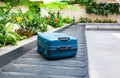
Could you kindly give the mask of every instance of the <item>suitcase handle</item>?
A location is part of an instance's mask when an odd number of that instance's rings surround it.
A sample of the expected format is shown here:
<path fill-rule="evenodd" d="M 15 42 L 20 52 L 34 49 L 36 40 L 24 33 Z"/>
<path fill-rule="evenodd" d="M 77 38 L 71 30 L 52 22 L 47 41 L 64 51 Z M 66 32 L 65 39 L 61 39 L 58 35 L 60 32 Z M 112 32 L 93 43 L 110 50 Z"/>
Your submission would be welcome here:
<path fill-rule="evenodd" d="M 57 50 L 70 50 L 72 48 L 69 46 L 65 47 L 58 47 Z"/>
<path fill-rule="evenodd" d="M 63 41 L 67 41 L 71 39 L 68 37 L 59 37 L 58 40 Z"/>

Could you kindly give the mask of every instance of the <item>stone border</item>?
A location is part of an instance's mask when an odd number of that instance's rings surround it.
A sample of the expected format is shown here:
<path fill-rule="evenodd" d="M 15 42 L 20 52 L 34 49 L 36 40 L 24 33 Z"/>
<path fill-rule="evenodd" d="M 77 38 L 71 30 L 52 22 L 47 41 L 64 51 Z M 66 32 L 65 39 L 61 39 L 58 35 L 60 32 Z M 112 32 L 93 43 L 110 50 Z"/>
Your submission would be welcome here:
<path fill-rule="evenodd" d="M 80 23 L 77 25 L 85 25 L 86 27 L 86 29 L 91 29 L 94 30 L 92 29 L 97 30 L 120 30 L 120 23 Z"/>
<path fill-rule="evenodd" d="M 0 68 L 6 65 L 12 61 L 16 59 L 24 54 L 30 50 L 32 49 L 30 48 L 33 48 L 37 46 L 36 44 L 37 42 L 36 43 L 37 37 L 38 36 L 35 36 L 31 37 L 31 38 L 20 41 L 18 43 L 16 46 L 12 46 L 8 45 L 10 46 L 1 47 L 0 50 Z M 58 32 L 63 30 L 73 25 L 71 24 L 72 25 L 68 25 L 58 28 L 48 31 L 49 32 Z"/>

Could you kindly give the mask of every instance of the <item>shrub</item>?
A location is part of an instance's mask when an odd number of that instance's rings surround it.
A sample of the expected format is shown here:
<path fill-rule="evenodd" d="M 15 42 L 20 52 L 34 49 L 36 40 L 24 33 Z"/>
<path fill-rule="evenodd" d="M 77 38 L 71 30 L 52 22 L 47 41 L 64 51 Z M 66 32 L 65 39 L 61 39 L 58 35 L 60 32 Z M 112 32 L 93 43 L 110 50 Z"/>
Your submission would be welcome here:
<path fill-rule="evenodd" d="M 95 0 L 77 0 L 77 3 L 84 5 L 88 5 L 90 3 L 95 2 Z"/>
<path fill-rule="evenodd" d="M 16 33 L 11 30 L 14 28 L 14 24 L 10 24 L 5 26 L 6 25 L 0 24 L 0 46 L 4 46 L 8 44 L 12 44 L 15 45 L 19 39 L 20 40 L 24 38 L 22 37 Z M 19 38 L 18 39 L 18 37 L 19 37 Z"/>
<path fill-rule="evenodd" d="M 66 24 L 70 24 L 74 22 L 74 19 L 69 17 L 65 17 L 63 20 L 63 22 L 68 23 Z"/>
<path fill-rule="evenodd" d="M 80 17 L 79 22 L 82 23 L 92 23 L 92 20 L 90 18 Z"/>
<path fill-rule="evenodd" d="M 92 22 L 97 23 L 117 23 L 117 21 L 114 21 L 110 19 L 108 20 L 99 20 L 98 18 Z"/>
<path fill-rule="evenodd" d="M 33 31 L 31 32 L 34 32 L 36 34 L 38 32 L 46 32 L 47 30 L 47 21 L 45 17 L 41 17 L 40 13 L 34 12 L 30 10 L 29 9 L 26 13 L 22 13 L 22 12 L 19 8 L 18 13 L 14 14 L 14 18 L 12 19 L 15 19 L 15 23 L 17 23 L 20 27 L 21 28 L 31 28 L 29 29 Z"/>
<path fill-rule="evenodd" d="M 57 14 L 55 13 L 49 12 L 49 16 L 47 18 L 48 24 L 56 28 L 59 27 L 63 26 L 63 20 L 62 16 L 60 16 L 58 12 Z"/>
<path fill-rule="evenodd" d="M 20 0 L 2 0 L 6 3 L 8 3 L 12 6 L 15 6 L 19 4 Z"/>
<path fill-rule="evenodd" d="M 17 31 L 15 32 L 21 35 L 22 36 L 26 36 L 28 38 L 34 35 L 35 34 L 33 30 L 29 28 L 21 28 L 14 31 Z"/>
<path fill-rule="evenodd" d="M 99 3 L 93 2 L 95 3 L 90 3 L 86 8 L 86 12 L 90 14 L 93 13 L 98 15 L 107 16 L 110 14 L 120 14 L 119 7 L 120 9 L 120 4 L 118 3 L 102 3 L 104 2 Z"/>
<path fill-rule="evenodd" d="M 80 17 L 79 21 L 77 22 L 82 23 L 117 23 L 117 21 L 114 21 L 110 19 L 108 20 L 99 20 L 98 18 L 92 21 L 90 18 Z"/>

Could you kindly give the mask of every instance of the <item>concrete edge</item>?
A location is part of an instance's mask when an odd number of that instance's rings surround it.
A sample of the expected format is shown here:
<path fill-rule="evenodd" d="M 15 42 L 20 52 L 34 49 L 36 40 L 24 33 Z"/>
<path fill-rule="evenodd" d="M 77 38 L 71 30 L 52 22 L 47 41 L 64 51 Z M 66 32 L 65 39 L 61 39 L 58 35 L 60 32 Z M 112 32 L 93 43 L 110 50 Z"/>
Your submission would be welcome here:
<path fill-rule="evenodd" d="M 76 25 L 86 25 L 97 26 L 95 25 L 102 26 L 120 26 L 120 23 L 79 23 Z"/>
<path fill-rule="evenodd" d="M 16 59 L 24 54 L 30 50 L 32 49 L 30 48 L 33 48 L 37 46 L 36 43 L 37 45 L 37 36 L 35 36 L 31 37 L 31 38 L 20 41 L 18 43 L 16 46 L 8 46 L 0 48 L 0 68 L 6 65 L 12 61 Z M 70 26 L 73 26 L 71 25 L 68 25 L 58 28 L 55 29 L 53 30 L 47 32 L 57 32 L 62 31 Z"/>
<path fill-rule="evenodd" d="M 91 68 L 90 70 L 91 66 L 90 68 L 89 57 L 89 53 L 87 40 L 87 34 L 85 29 L 85 32 L 86 42 L 87 50 L 88 62 L 88 70 L 89 78 L 92 78 L 91 73 Z"/>
<path fill-rule="evenodd" d="M 86 26 L 86 29 L 89 30 L 120 30 L 120 23 L 78 23 L 78 25 L 82 25 Z"/>

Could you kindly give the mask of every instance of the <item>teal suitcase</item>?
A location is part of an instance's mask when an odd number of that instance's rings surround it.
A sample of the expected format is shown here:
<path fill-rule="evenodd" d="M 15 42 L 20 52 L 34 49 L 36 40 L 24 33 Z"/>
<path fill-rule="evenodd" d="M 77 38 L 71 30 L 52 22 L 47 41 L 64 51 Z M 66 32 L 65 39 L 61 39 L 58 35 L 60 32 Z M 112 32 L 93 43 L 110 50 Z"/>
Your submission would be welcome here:
<path fill-rule="evenodd" d="M 60 59 L 64 58 L 73 57 L 77 54 L 78 45 L 77 42 L 77 38 L 71 36 L 61 33 L 38 33 L 37 36 L 37 46 L 38 52 L 44 56 L 45 58 L 50 59 Z"/>

